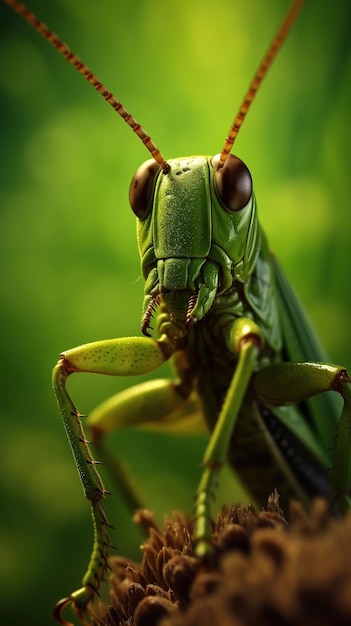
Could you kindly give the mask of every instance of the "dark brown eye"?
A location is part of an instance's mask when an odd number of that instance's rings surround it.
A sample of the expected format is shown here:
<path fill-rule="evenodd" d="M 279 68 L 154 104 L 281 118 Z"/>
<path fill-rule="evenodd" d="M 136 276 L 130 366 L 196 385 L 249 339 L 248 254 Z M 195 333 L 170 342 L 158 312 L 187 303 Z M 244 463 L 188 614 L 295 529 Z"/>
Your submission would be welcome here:
<path fill-rule="evenodd" d="M 131 182 L 129 190 L 129 199 L 132 210 L 141 221 L 146 218 L 150 209 L 154 186 L 156 179 L 156 177 L 160 170 L 160 167 L 154 159 L 150 159 L 142 164 L 135 173 Z"/>
<path fill-rule="evenodd" d="M 252 194 L 252 180 L 251 175 L 246 165 L 236 156 L 229 154 L 223 168 L 218 171 L 219 155 L 215 155 L 212 160 L 212 166 L 216 169 L 215 176 L 216 189 L 219 197 L 226 208 L 230 211 L 240 211 L 249 201 Z"/>

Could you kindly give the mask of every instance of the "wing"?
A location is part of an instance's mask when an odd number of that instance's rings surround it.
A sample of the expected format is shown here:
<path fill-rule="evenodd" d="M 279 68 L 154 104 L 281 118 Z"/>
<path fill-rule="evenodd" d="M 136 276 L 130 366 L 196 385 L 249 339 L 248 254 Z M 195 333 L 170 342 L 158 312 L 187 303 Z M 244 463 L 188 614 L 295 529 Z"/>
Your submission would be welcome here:
<path fill-rule="evenodd" d="M 272 256 L 276 284 L 277 296 L 283 340 L 283 358 L 290 361 L 301 362 L 306 361 L 329 362 L 299 301 L 276 258 Z M 339 400 L 336 393 L 329 392 L 314 397 L 306 402 L 305 412 L 306 416 L 326 451 L 330 451 L 333 445 L 338 421 L 341 411 Z"/>

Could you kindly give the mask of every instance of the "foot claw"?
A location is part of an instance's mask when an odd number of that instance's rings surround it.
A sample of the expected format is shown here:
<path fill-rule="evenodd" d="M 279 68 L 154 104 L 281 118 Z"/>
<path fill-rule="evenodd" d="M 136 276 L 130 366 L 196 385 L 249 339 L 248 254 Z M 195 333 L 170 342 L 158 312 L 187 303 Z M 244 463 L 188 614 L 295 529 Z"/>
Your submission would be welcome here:
<path fill-rule="evenodd" d="M 63 619 L 61 614 L 65 607 L 69 604 L 70 604 L 74 603 L 74 599 L 71 597 L 66 597 L 68 598 L 64 598 L 58 602 L 57 603 L 54 609 L 54 617 L 56 621 L 60 624 L 64 626 L 75 626 L 70 622 L 68 622 Z"/>

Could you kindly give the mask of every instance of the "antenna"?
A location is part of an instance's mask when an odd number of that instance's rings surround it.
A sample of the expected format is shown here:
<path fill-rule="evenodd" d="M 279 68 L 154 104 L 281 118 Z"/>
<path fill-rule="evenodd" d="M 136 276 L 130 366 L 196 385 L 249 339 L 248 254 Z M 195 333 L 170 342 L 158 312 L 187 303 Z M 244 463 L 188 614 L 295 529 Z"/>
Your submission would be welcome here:
<path fill-rule="evenodd" d="M 73 53 L 70 49 L 54 32 L 49 29 L 45 23 L 41 21 L 21 3 L 16 0 L 3 0 L 22 17 L 57 50 L 60 54 L 64 56 L 69 63 L 91 84 L 106 101 L 124 120 L 141 140 L 154 159 L 166 174 L 169 170 L 169 166 L 162 154 L 153 141 L 143 128 L 137 121 L 117 99 L 88 67 L 81 60 L 78 56 Z"/>
<path fill-rule="evenodd" d="M 219 158 L 218 170 L 223 167 L 246 116 L 251 104 L 254 99 L 263 79 L 266 75 L 289 32 L 303 4 L 304 0 L 294 0 L 286 17 L 279 29 L 273 41 L 267 51 L 251 82 L 241 105 L 227 136 Z"/>

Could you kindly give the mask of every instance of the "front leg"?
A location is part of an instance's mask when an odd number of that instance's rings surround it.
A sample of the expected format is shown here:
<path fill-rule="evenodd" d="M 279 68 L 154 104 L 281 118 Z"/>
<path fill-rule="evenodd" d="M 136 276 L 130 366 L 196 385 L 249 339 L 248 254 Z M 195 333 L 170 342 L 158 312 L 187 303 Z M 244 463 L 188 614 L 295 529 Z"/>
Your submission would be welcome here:
<path fill-rule="evenodd" d="M 96 468 L 96 463 L 93 458 L 82 426 L 80 413 L 72 401 L 66 389 L 66 381 L 69 375 L 76 372 L 88 372 L 119 376 L 142 374 L 156 369 L 170 356 L 171 350 L 165 341 L 136 337 L 138 338 L 123 338 L 94 342 L 63 352 L 53 372 L 53 386 L 85 495 L 91 504 L 94 530 L 94 546 L 88 567 L 82 582 L 82 587 L 60 602 L 56 606 L 55 617 L 63 624 L 68 624 L 61 619 L 61 611 L 68 604 L 72 604 L 80 619 L 84 624 L 84 615 L 86 607 L 98 590 L 107 568 L 108 551 L 110 544 L 107 531 L 108 525 L 106 513 L 102 500 L 106 493 L 104 486 Z"/>
<path fill-rule="evenodd" d="M 194 515 L 195 519 L 195 548 L 197 556 L 202 557 L 211 553 L 211 505 L 217 486 L 219 472 L 222 468 L 227 458 L 230 443 L 235 424 L 253 373 L 256 367 L 260 351 L 263 345 L 263 339 L 259 328 L 252 320 L 245 318 L 240 318 L 235 320 L 228 330 L 226 342 L 229 350 L 237 355 L 237 364 L 220 413 L 206 449 L 203 461 L 204 468 L 199 486 L 196 494 Z"/>

